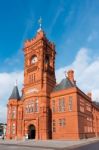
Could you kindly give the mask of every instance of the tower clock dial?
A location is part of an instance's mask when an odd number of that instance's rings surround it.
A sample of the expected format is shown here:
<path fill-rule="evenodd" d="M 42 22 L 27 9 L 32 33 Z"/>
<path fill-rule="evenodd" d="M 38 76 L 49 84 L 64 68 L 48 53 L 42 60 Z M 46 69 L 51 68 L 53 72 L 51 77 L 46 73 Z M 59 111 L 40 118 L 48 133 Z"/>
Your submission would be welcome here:
<path fill-rule="evenodd" d="M 37 62 L 38 61 L 37 56 L 33 56 L 31 60 L 31 64 L 33 64 Z"/>

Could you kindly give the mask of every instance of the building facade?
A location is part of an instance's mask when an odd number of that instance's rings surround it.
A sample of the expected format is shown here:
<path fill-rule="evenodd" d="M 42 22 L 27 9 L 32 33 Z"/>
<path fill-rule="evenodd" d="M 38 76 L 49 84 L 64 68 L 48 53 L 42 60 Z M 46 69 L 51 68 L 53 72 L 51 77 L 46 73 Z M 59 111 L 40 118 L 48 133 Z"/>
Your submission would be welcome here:
<path fill-rule="evenodd" d="M 7 108 L 7 126 L 6 139 L 22 139 L 24 138 L 41 140 L 50 139 L 79 139 L 92 137 L 99 136 L 99 106 L 92 101 L 91 94 L 86 94 L 78 88 L 74 79 L 74 70 L 69 70 L 65 78 L 58 84 L 56 83 L 55 70 L 55 58 L 56 52 L 54 43 L 50 42 L 47 38 L 43 30 L 40 28 L 37 32 L 36 36 L 31 40 L 27 40 L 24 45 L 24 86 L 22 89 L 22 96 L 20 97 L 17 85 L 15 85 L 11 95 L 8 101 Z"/>

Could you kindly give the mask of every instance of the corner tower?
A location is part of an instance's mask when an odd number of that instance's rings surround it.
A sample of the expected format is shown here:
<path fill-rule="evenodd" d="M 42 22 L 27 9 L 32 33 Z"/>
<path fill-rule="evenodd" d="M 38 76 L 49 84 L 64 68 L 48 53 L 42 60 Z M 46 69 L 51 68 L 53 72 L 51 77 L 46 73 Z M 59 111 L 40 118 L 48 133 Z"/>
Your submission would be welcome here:
<path fill-rule="evenodd" d="M 6 138 L 9 139 L 16 139 L 17 137 L 17 132 L 18 128 L 17 124 L 18 120 L 17 122 L 18 118 L 18 110 L 17 112 L 18 108 L 18 102 L 20 101 L 20 97 L 17 85 L 15 85 L 12 92 L 10 98 L 9 96 L 9 100 L 7 106 L 7 127 Z"/>

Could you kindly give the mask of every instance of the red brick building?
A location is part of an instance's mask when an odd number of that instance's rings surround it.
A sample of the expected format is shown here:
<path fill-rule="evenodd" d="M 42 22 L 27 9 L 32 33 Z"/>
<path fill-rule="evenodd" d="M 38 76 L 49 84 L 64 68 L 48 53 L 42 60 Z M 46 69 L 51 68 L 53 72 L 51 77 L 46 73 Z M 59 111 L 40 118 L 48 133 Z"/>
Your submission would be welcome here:
<path fill-rule="evenodd" d="M 17 85 L 16 84 L 14 88 L 10 97 L 8 101 L 7 108 L 8 112 L 7 113 L 7 126 L 6 139 L 24 139 L 22 138 L 27 137 L 30 139 L 76 139 L 88 138 L 90 137 L 99 136 L 99 107 L 97 103 L 92 102 L 91 94 L 90 93 L 87 95 L 77 87 L 74 77 L 74 70 L 69 70 L 66 77 L 58 84 L 56 84 L 55 71 L 55 56 L 56 52 L 55 49 L 55 45 L 46 38 L 44 31 L 40 28 L 37 32 L 36 36 L 31 40 L 27 40 L 24 45 L 24 86 L 22 90 L 22 96 L 20 97 Z"/>

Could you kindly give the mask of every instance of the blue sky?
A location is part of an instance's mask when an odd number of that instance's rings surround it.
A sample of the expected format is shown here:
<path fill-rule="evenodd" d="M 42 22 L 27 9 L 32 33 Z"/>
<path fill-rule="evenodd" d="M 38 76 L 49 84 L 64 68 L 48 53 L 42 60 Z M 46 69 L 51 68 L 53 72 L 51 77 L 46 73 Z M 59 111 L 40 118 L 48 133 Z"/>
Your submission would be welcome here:
<path fill-rule="evenodd" d="M 41 15 L 43 21 L 42 26 L 49 40 L 55 42 L 57 55 L 56 56 L 56 70 L 57 80 L 60 81 L 64 76 L 64 70 L 69 70 L 67 69 L 72 68 L 76 71 L 75 75 L 79 85 L 83 90 L 87 91 L 93 89 L 94 97 L 97 99 L 99 91 L 99 77 L 98 79 L 99 69 L 99 0 L 15 0 L 0 0 L 0 63 L 0 84 L 2 88 L 0 90 L 0 114 L 4 113 L 8 97 L 12 90 L 14 82 L 17 77 L 18 80 L 19 88 L 22 89 L 23 77 L 24 59 L 22 50 L 23 46 L 25 40 L 33 38 L 36 34 L 38 27 L 39 29 L 38 20 Z M 0 120 L 5 120 L 1 115 Z"/>
<path fill-rule="evenodd" d="M 1 18 L 0 27 L 0 33 L 1 37 L 0 44 L 0 59 L 2 63 L 0 65 L 0 71 L 8 71 L 19 70 L 23 68 L 23 60 L 22 62 L 23 56 L 22 48 L 25 39 L 31 38 L 35 35 L 38 28 L 38 18 L 41 16 L 43 20 L 43 28 L 46 34 L 49 39 L 55 42 L 57 51 L 56 62 L 56 68 L 60 68 L 60 67 L 70 63 L 72 62 L 79 48 L 85 46 L 89 48 L 94 48 L 94 52 L 99 54 L 98 49 L 99 45 L 98 47 L 99 35 L 98 37 L 99 29 L 99 1 L 97 0 L 53 0 L 15 0 L 17 1 L 9 0 L 1 0 L 0 3 L 0 20 Z M 60 60 L 62 60 L 61 63 L 60 62 L 59 64 Z"/>

